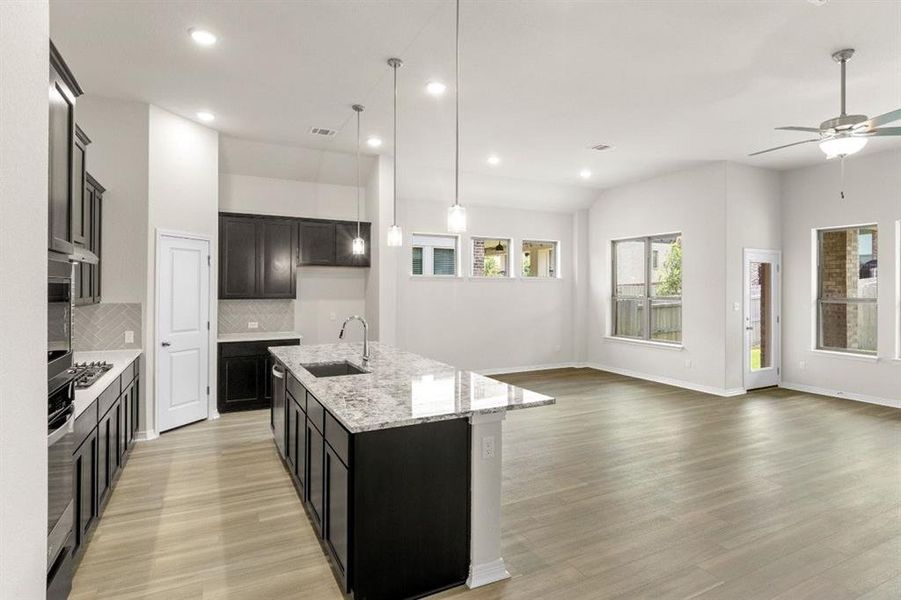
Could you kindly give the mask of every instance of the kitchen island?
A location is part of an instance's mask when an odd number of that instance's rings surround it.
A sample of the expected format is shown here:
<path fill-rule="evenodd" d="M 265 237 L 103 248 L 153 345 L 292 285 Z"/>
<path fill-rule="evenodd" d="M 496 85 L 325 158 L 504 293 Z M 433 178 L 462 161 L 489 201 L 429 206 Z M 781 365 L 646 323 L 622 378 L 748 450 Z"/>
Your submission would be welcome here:
<path fill-rule="evenodd" d="M 500 550 L 500 512 L 502 421 L 507 411 L 553 404 L 555 399 L 379 343 L 370 343 L 371 359 L 364 365 L 361 343 L 270 347 L 273 358 L 272 424 L 276 446 L 292 478 L 314 527 L 319 534 L 342 591 L 360 599 L 417 598 L 465 583 L 473 588 L 508 577 Z"/>

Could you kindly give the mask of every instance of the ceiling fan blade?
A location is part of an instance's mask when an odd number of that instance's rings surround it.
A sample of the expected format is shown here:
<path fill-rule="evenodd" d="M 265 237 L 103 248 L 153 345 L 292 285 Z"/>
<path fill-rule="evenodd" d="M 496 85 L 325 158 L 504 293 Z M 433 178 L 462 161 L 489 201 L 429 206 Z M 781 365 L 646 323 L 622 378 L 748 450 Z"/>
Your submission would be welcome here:
<path fill-rule="evenodd" d="M 878 127 L 881 125 L 901 120 L 901 108 L 895 110 L 872 118 L 855 126 L 855 129 L 860 129 L 864 128 L 871 129 Z"/>
<path fill-rule="evenodd" d="M 786 126 L 784 127 L 779 127 L 775 128 L 776 130 L 797 131 L 809 132 L 816 133 L 820 133 L 820 129 L 816 128 L 795 126 Z"/>
<path fill-rule="evenodd" d="M 820 138 L 814 138 L 780 146 L 771 148 L 753 153 L 748 156 L 754 156 L 778 150 L 790 147 L 813 142 L 817 142 L 821 141 Z"/>
<path fill-rule="evenodd" d="M 884 136 L 901 136 L 901 127 L 884 127 L 882 128 L 876 129 L 862 135 L 861 137 Z"/>

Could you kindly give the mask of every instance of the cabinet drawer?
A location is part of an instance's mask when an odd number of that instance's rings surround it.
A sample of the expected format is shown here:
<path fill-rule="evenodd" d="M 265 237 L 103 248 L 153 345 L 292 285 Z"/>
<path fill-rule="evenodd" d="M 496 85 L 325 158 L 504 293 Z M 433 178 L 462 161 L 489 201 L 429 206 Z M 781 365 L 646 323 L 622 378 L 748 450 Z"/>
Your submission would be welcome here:
<path fill-rule="evenodd" d="M 128 365 L 123 372 L 120 377 L 121 387 L 123 389 L 127 387 L 133 380 L 136 374 L 136 361 Z"/>
<path fill-rule="evenodd" d="M 73 448 L 78 449 L 84 441 L 96 427 L 98 422 L 98 401 L 96 400 L 91 403 L 91 405 L 75 419 L 74 428 L 74 443 Z"/>
<path fill-rule="evenodd" d="M 324 433 L 324 421 L 325 411 L 322 405 L 317 401 L 313 395 L 307 392 L 307 405 L 306 409 L 307 413 L 307 417 L 320 433 Z"/>
<path fill-rule="evenodd" d="M 98 417 L 102 419 L 115 402 L 119 397 L 121 392 L 121 377 L 113 381 L 104 392 L 102 392 L 97 401 L 98 403 Z"/>
<path fill-rule="evenodd" d="M 302 384 L 288 371 L 287 378 L 287 391 L 291 394 L 302 410 L 306 411 L 306 391 Z"/>
<path fill-rule="evenodd" d="M 325 417 L 325 429 L 324 433 L 326 441 L 329 444 L 345 466 L 349 466 L 349 448 L 350 434 L 344 428 L 330 413 L 326 412 Z"/>

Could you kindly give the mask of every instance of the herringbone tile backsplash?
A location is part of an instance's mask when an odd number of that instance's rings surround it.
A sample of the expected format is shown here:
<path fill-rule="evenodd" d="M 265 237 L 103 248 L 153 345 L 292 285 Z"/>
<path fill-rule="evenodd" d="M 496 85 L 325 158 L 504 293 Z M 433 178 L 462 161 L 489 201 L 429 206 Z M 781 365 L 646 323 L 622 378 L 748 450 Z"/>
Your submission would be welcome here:
<path fill-rule="evenodd" d="M 218 333 L 241 333 L 250 331 L 247 326 L 247 322 L 258 322 L 258 331 L 286 332 L 294 330 L 294 309 L 292 300 L 220 300 L 218 306 Z"/>
<path fill-rule="evenodd" d="M 91 351 L 142 348 L 141 328 L 142 312 L 140 303 L 102 303 L 74 308 L 73 344 L 76 351 Z M 125 344 L 125 332 L 131 330 L 134 334 L 134 342 Z"/>

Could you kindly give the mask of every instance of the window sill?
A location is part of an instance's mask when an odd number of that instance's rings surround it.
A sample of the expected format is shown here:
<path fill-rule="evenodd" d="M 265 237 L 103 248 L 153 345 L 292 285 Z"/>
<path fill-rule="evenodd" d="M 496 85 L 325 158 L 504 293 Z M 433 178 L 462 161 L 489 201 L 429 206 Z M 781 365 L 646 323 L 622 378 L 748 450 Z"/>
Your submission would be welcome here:
<path fill-rule="evenodd" d="M 497 277 L 471 276 L 466 279 L 473 281 L 513 281 L 517 279 L 516 277 L 507 276 Z"/>
<path fill-rule="evenodd" d="M 684 345 L 680 343 L 670 343 L 639 339 L 628 338 L 616 336 L 605 336 L 605 340 L 625 343 L 659 348 L 671 350 L 684 350 Z"/>
<path fill-rule="evenodd" d="M 561 281 L 564 279 L 561 277 L 524 277 L 522 276 L 517 278 L 521 281 L 537 281 L 542 282 L 557 281 Z"/>
<path fill-rule="evenodd" d="M 810 352 L 817 354 L 851 360 L 867 362 L 879 362 L 880 358 L 876 355 L 861 354 L 850 352 L 844 352 L 816 349 L 811 349 Z"/>
<path fill-rule="evenodd" d="M 441 280 L 446 281 L 461 280 L 462 277 L 455 275 L 411 275 L 408 277 L 412 280 Z"/>

